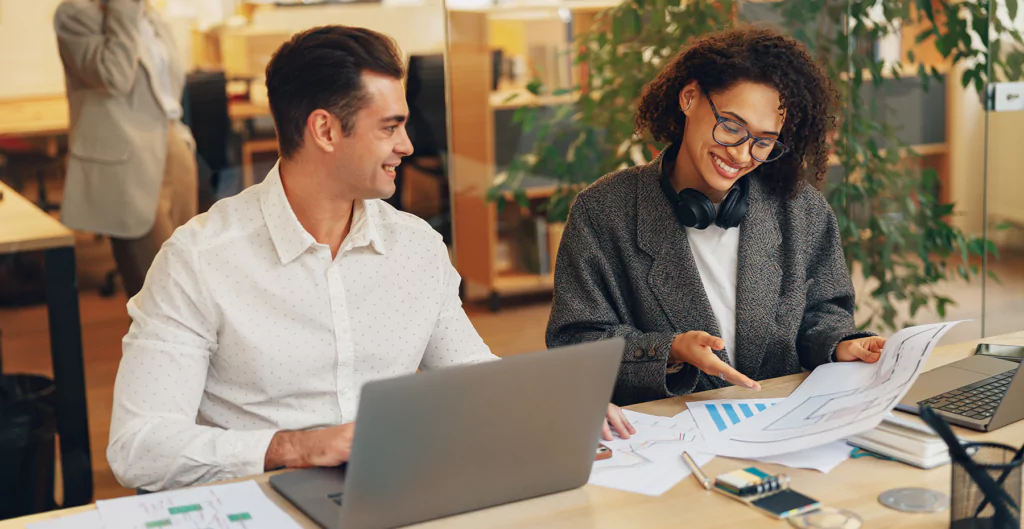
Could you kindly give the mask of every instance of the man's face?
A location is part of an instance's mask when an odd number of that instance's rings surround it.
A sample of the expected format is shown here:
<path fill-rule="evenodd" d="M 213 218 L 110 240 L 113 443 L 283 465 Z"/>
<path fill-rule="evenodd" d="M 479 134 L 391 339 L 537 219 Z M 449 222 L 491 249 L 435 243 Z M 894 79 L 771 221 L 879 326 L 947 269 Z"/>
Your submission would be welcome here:
<path fill-rule="evenodd" d="M 357 112 L 349 136 L 340 135 L 336 145 L 331 172 L 340 180 L 348 195 L 358 199 L 389 198 L 395 191 L 395 170 L 403 157 L 413 154 L 413 148 L 405 127 L 409 112 L 405 97 L 405 90 L 402 80 L 370 72 L 364 72 L 362 78 L 368 102 L 365 107 Z"/>

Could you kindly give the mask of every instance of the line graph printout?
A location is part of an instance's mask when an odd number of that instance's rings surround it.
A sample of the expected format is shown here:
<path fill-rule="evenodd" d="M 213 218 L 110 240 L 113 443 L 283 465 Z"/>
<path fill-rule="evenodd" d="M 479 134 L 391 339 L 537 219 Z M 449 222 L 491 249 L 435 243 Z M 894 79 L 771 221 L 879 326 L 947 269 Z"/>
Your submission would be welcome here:
<path fill-rule="evenodd" d="M 659 497 L 691 473 L 681 458 L 681 451 L 688 450 L 699 465 L 704 465 L 714 457 L 694 451 L 702 448 L 700 433 L 691 417 L 671 418 L 654 416 L 623 409 L 627 418 L 638 432 L 629 438 L 602 442 L 612 449 L 612 458 L 595 462 L 589 480 L 590 484 Z"/>
<path fill-rule="evenodd" d="M 782 400 L 780 397 L 772 399 L 728 399 L 688 402 L 687 405 L 699 429 L 706 435 L 714 435 L 740 424 L 767 410 Z"/>
<path fill-rule="evenodd" d="M 300 529 L 299 525 L 268 498 L 254 481 L 244 482 L 155 493 L 97 502 L 97 508 L 107 529 L 294 529 Z"/>
<path fill-rule="evenodd" d="M 721 456 L 745 458 L 772 456 L 803 450 L 846 438 L 877 426 L 907 392 L 923 370 L 926 361 L 941 337 L 959 321 L 908 327 L 893 334 L 886 342 L 880 360 L 873 364 L 858 362 L 831 363 L 820 366 L 788 397 L 774 406 L 735 426 L 719 432 L 704 432 L 707 450 Z"/>

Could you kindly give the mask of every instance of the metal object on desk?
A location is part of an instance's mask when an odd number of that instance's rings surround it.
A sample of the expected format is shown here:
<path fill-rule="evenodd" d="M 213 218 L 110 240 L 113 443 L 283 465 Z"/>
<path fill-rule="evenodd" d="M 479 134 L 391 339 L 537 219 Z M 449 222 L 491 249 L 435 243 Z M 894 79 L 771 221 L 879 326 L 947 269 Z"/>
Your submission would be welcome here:
<path fill-rule="evenodd" d="M 683 451 L 681 455 L 685 463 L 689 468 L 697 481 L 707 490 L 711 490 L 712 485 L 711 481 L 696 462 L 692 458 L 687 451 Z"/>
<path fill-rule="evenodd" d="M 903 512 L 910 512 L 929 513 L 942 511 L 949 506 L 949 498 L 946 494 L 933 490 L 921 488 L 898 488 L 885 491 L 878 497 L 880 503 L 895 510 Z"/>

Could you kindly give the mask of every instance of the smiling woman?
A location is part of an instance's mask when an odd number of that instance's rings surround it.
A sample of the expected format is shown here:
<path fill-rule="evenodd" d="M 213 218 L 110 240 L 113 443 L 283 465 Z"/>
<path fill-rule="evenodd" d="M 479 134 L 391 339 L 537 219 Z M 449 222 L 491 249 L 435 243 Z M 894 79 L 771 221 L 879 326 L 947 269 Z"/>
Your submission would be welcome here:
<path fill-rule="evenodd" d="M 555 280 L 555 296 L 546 339 L 549 347 L 619 336 L 628 339 L 614 399 L 617 404 L 627 404 L 735 384 L 759 390 L 758 380 L 790 374 L 833 361 L 877 361 L 884 339 L 857 331 L 853 321 L 854 293 L 842 254 L 836 220 L 824 198 L 812 184 L 823 177 L 827 164 L 829 127 L 834 120 L 835 91 L 800 43 L 766 29 L 735 29 L 700 38 L 679 52 L 647 87 L 638 106 L 637 130 L 670 145 L 651 163 L 606 175 L 576 197 L 559 248 Z"/>

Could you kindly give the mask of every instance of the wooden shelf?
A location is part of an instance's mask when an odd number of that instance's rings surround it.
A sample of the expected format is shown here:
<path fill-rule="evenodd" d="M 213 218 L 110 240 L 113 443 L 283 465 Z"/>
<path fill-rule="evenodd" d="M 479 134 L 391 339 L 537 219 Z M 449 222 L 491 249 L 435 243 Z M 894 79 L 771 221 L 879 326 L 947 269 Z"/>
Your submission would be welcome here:
<path fill-rule="evenodd" d="M 948 152 L 948 143 L 931 143 L 929 144 L 910 145 L 906 147 L 911 150 L 922 156 L 930 156 L 943 155 Z M 834 153 L 829 156 L 829 166 L 838 166 L 839 164 L 838 159 Z M 884 155 L 886 149 L 881 149 L 879 153 Z"/>
<path fill-rule="evenodd" d="M 495 278 L 493 288 L 495 292 L 504 295 L 511 295 L 540 292 L 552 291 L 554 286 L 554 278 L 553 274 L 543 274 L 516 273 L 514 274 L 503 274 L 499 275 Z"/>
<path fill-rule="evenodd" d="M 557 95 L 536 95 L 531 93 L 525 89 L 513 89 L 511 90 L 503 90 L 492 92 L 489 96 L 490 109 L 497 110 L 514 109 L 531 106 L 550 106 L 575 103 L 579 97 L 578 93 L 572 93 Z"/>

